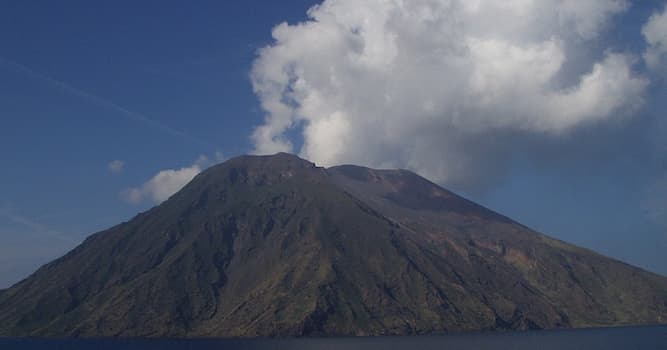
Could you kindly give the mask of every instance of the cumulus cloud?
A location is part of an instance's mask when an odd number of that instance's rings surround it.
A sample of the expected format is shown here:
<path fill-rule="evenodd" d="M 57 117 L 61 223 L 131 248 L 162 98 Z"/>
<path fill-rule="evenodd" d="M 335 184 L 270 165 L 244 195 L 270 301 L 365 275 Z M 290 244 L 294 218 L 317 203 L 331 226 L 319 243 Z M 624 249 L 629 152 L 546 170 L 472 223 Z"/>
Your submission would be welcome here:
<path fill-rule="evenodd" d="M 251 73 L 253 88 L 267 114 L 264 123 L 256 127 L 251 137 L 257 153 L 291 151 L 324 165 L 355 163 L 376 166 L 411 168 L 437 181 L 452 184 L 468 184 L 481 181 L 490 174 L 502 172 L 509 147 L 529 147 L 538 138 L 556 139 L 581 128 L 631 114 L 642 105 L 649 80 L 633 71 L 636 58 L 629 54 L 599 48 L 614 16 L 628 9 L 628 2 L 621 0 L 523 0 L 501 1 L 488 0 L 412 1 L 390 0 L 327 0 L 308 11 L 309 21 L 297 24 L 279 24 L 273 31 L 274 43 L 260 50 Z M 296 129 L 303 137 L 302 147 L 295 150 L 289 137 Z M 573 49 L 592 46 L 598 51 L 574 55 Z"/>
<path fill-rule="evenodd" d="M 652 15 L 642 29 L 642 33 L 648 45 L 647 49 L 643 56 L 646 63 L 650 69 L 667 72 L 667 5 L 661 12 L 657 12 Z"/>
<path fill-rule="evenodd" d="M 124 171 L 125 162 L 121 160 L 113 160 L 107 166 L 109 171 L 113 173 L 120 173 Z"/>
<path fill-rule="evenodd" d="M 136 204 L 148 200 L 158 204 L 164 201 L 182 188 L 188 183 L 207 166 L 211 164 L 208 157 L 202 155 L 191 166 L 178 169 L 168 169 L 162 170 L 140 186 L 126 189 L 120 193 L 122 198 L 128 202 Z M 216 151 L 216 161 L 222 160 L 222 154 Z"/>
<path fill-rule="evenodd" d="M 589 39 L 597 37 L 600 33 L 609 23 L 610 18 L 616 14 L 625 11 L 629 6 L 628 1 L 622 0 L 614 0 L 610 1 L 602 0 L 563 0 L 559 2 L 552 2 L 552 6 L 556 4 L 557 17 L 563 26 L 573 25 L 575 32 L 584 39 Z"/>

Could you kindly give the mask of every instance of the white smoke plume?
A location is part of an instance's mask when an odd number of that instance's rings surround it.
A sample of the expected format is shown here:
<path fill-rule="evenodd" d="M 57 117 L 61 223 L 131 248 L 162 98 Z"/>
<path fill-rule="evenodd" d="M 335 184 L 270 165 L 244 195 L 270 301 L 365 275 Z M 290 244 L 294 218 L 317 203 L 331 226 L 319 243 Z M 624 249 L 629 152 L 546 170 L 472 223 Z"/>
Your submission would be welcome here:
<path fill-rule="evenodd" d="M 354 163 L 380 167 L 401 167 L 413 169 L 441 183 L 465 185 L 481 181 L 490 174 L 502 173 L 509 157 L 508 146 L 528 148 L 539 139 L 558 139 L 578 129 L 628 116 L 642 106 L 649 79 L 633 71 L 637 57 L 627 53 L 610 51 L 601 44 L 615 17 L 629 7 L 628 1 L 619 0 L 366 0 L 327 0 L 308 11 L 308 21 L 297 24 L 281 24 L 273 29 L 274 43 L 260 50 L 251 74 L 254 90 L 267 114 L 264 123 L 256 128 L 252 136 L 256 153 L 290 151 L 323 165 Z M 295 130 L 301 133 L 304 143 L 296 150 L 287 134 Z"/>

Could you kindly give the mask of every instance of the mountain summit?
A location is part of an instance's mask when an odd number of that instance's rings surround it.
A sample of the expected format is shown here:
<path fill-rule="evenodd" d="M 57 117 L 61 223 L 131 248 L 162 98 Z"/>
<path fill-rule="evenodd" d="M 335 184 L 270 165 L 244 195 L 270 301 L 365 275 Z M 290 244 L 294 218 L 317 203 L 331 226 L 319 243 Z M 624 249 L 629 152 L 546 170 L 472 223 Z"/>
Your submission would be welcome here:
<path fill-rule="evenodd" d="M 282 153 L 271 156 L 241 156 L 205 170 L 168 200 L 126 222 L 91 236 L 68 254 L 40 268 L 34 274 L 0 294 L 0 336 L 148 336 L 191 337 L 418 334 L 470 330 L 555 328 L 667 323 L 667 279 L 654 274 L 543 235 L 446 190 L 407 170 L 377 170 L 349 165 L 325 169 L 292 155 Z"/>

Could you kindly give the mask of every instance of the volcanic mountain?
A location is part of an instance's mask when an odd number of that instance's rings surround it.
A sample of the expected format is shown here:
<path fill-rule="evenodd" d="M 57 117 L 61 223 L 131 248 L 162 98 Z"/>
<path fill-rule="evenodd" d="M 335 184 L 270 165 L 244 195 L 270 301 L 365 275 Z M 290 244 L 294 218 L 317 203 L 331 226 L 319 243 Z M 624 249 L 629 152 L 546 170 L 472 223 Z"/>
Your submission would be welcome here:
<path fill-rule="evenodd" d="M 533 329 L 667 323 L 667 279 L 581 248 L 548 237 L 448 191 L 406 170 L 377 170 L 349 165 L 324 169 L 292 155 L 282 153 L 271 156 L 241 156 L 207 169 L 166 201 L 126 222 L 91 236 L 66 255 L 40 268 L 31 276 L 0 294 L 0 336 L 107 336 L 190 337 L 419 334 L 470 330 Z"/>

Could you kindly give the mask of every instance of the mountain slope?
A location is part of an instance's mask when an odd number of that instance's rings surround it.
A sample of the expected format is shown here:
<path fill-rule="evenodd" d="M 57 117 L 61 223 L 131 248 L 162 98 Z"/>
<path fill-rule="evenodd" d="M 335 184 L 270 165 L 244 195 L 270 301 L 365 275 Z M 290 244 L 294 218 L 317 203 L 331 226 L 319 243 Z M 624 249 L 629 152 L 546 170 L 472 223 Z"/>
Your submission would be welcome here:
<path fill-rule="evenodd" d="M 461 330 L 547 328 L 656 323 L 667 322 L 667 279 L 540 234 L 443 189 L 410 172 L 399 170 L 375 170 L 351 165 L 325 169 L 286 153 L 272 156 L 240 156 L 203 172 L 169 200 L 123 224 L 93 235 L 67 255 L 43 267 L 28 278 L 0 294 L 0 336 L 228 336 L 412 334 Z"/>

